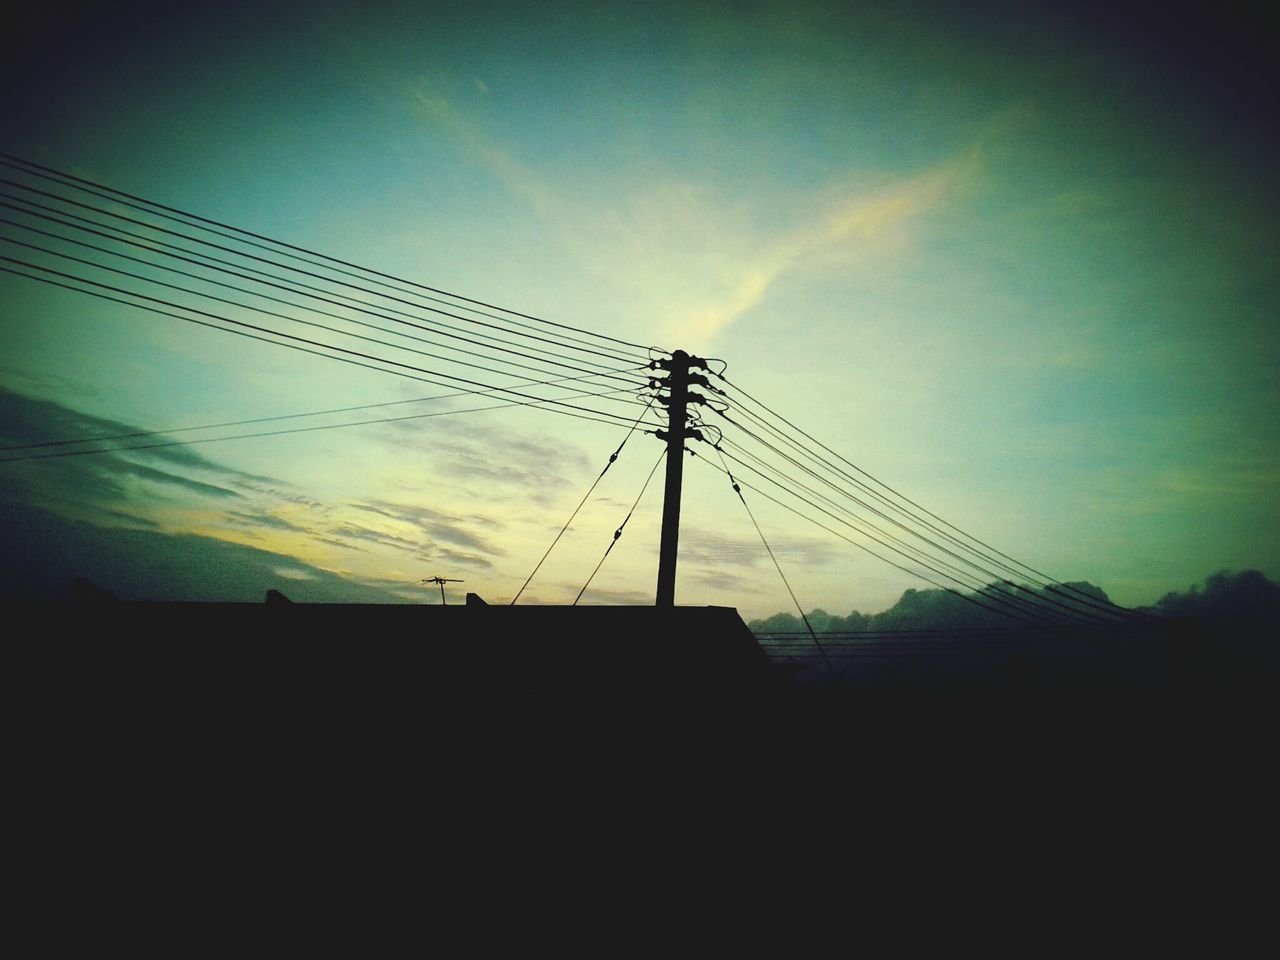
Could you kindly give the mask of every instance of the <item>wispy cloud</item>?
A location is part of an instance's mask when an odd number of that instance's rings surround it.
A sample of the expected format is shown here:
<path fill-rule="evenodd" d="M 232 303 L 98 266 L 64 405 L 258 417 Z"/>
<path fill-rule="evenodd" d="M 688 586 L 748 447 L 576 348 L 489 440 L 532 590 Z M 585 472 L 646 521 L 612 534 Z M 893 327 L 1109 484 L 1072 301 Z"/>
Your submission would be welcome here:
<path fill-rule="evenodd" d="M 243 491 L 261 483 L 281 484 L 226 467 L 182 446 L 143 450 L 127 450 L 129 440 L 95 441 L 91 439 L 141 433 L 139 426 L 88 414 L 65 405 L 0 388 L 0 445 L 18 448 L 0 452 L 2 458 L 19 458 L 20 462 L 6 463 L 0 479 L 12 498 L 36 505 L 74 509 L 78 516 L 118 516 L 120 506 L 130 506 L 134 524 L 151 511 L 151 500 L 175 498 L 190 500 L 190 496 L 225 501 L 245 501 Z M 97 450 L 84 456 L 71 455 L 83 450 Z M 53 442 L 54 446 L 26 446 Z"/>
<path fill-rule="evenodd" d="M 281 517 L 265 513 L 255 513 L 236 511 L 229 511 L 226 516 L 229 522 L 236 523 L 249 527 L 267 527 L 274 530 L 299 533 L 309 533 L 306 528 Z"/>
<path fill-rule="evenodd" d="M 693 308 L 683 319 L 682 327 L 707 340 L 761 302 L 775 284 L 791 273 L 882 255 L 888 250 L 901 248 L 907 241 L 907 232 L 913 223 L 952 198 L 971 166 L 968 160 L 950 162 L 868 192 L 852 188 L 831 198 L 824 211 L 776 237 L 765 238 L 755 252 L 739 261 L 732 271 L 735 275 L 711 301 Z"/>
<path fill-rule="evenodd" d="M 607 203 L 596 210 L 583 192 L 560 188 L 515 158 L 512 152 L 488 137 L 458 108 L 420 83 L 414 94 L 425 116 L 452 137 L 471 159 L 539 217 L 554 226 L 561 241 L 574 250 L 575 259 L 615 278 L 621 285 L 643 287 L 661 298 L 669 330 L 688 345 L 704 344 L 764 301 L 779 281 L 799 272 L 847 269 L 852 263 L 869 262 L 908 248 L 915 225 L 959 196 L 978 169 L 983 141 L 993 133 L 989 129 L 977 145 L 924 170 L 894 175 L 849 171 L 794 197 L 791 222 L 760 229 L 755 208 L 740 197 L 717 197 L 705 184 L 630 180 L 608 195 Z"/>
<path fill-rule="evenodd" d="M 423 554 L 420 558 L 429 563 L 457 564 L 483 570 L 493 569 L 493 563 L 485 557 L 439 546 Z"/>
<path fill-rule="evenodd" d="M 369 512 L 391 519 L 420 531 L 432 540 L 490 555 L 498 555 L 502 552 L 485 538 L 469 529 L 471 521 L 424 507 L 399 504 L 378 500 L 356 505 L 357 509 Z M 484 521 L 481 525 L 490 526 L 490 522 Z"/>
<path fill-rule="evenodd" d="M 481 489 L 503 488 L 518 492 L 520 497 L 538 505 L 554 502 L 557 492 L 580 481 L 590 473 L 590 465 L 584 454 L 571 444 L 539 440 L 494 424 L 438 423 L 428 435 L 414 430 L 388 432 L 388 441 L 399 452 L 414 448 L 430 455 L 434 475 L 458 485 L 468 496 Z M 472 518 L 478 526 L 487 521 Z"/>
<path fill-rule="evenodd" d="M 416 551 L 420 549 L 422 544 L 415 540 L 397 536 L 392 534 L 351 523 L 341 523 L 330 528 L 328 532 L 331 536 L 340 540 L 350 540 L 361 541 L 406 551 Z"/>
<path fill-rule="evenodd" d="M 685 526 L 681 541 L 681 558 L 691 566 L 716 574 L 726 568 L 740 569 L 744 567 L 760 565 L 772 566 L 764 546 L 759 539 L 751 539 L 727 537 L 714 531 L 694 526 Z M 805 567 L 821 568 L 837 561 L 840 555 L 839 547 L 826 540 L 804 537 L 789 536 L 772 539 L 770 545 L 779 562 Z"/>
<path fill-rule="evenodd" d="M 514 195 L 542 215 L 549 215 L 555 210 L 557 198 L 542 180 L 498 144 L 484 135 L 447 99 L 433 92 L 425 82 L 419 81 L 414 91 L 414 96 L 424 116 L 454 137 L 482 167 L 495 177 Z"/>
<path fill-rule="evenodd" d="M 177 487 L 187 492 L 209 497 L 243 499 L 243 495 L 229 488 L 206 482 L 133 462 L 120 457 L 106 457 L 93 464 L 94 468 L 102 472 L 139 479 L 163 487 Z"/>

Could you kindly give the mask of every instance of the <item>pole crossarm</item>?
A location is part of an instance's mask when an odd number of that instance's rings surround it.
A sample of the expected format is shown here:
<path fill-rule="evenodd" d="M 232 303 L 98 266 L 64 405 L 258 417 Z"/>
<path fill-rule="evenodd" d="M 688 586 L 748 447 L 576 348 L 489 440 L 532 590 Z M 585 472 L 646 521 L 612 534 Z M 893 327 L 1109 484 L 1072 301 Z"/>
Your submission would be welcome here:
<path fill-rule="evenodd" d="M 668 391 L 658 399 L 668 410 L 668 428 L 664 431 L 655 431 L 655 435 L 667 443 L 666 472 L 656 603 L 658 607 L 674 607 L 676 562 L 678 550 L 680 507 L 685 441 L 690 438 L 702 439 L 701 432 L 687 427 L 689 403 L 705 404 L 706 398 L 688 390 L 691 384 L 710 389 L 710 384 L 703 375 L 691 372 L 691 368 L 708 370 L 706 361 L 677 349 L 669 358 L 651 361 L 650 369 L 668 371 L 668 377 L 652 381 L 655 387 Z"/>

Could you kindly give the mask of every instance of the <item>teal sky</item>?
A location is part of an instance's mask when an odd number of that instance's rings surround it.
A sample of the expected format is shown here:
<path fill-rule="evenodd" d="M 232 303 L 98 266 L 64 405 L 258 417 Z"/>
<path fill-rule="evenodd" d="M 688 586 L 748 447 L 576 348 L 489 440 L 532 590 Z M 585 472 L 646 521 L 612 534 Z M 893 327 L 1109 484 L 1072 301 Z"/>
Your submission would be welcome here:
<path fill-rule="evenodd" d="M 2 150 L 108 185 L 433 286 L 618 337 L 724 357 L 731 378 L 840 453 L 944 518 L 1056 578 L 1095 582 L 1121 603 L 1146 603 L 1226 567 L 1280 576 L 1280 360 L 1275 121 L 1257 22 L 1183 18 L 1141 4 L 1110 15 L 1078 7 L 831 4 L 476 4 L 316 4 L 175 14 L 136 9 L 101 21 L 81 9 L 37 15 L 8 38 Z M 621 430 L 527 412 L 507 411 L 186 448 L 200 457 L 165 467 L 191 484 L 77 464 L 0 464 L 10 515 L 41 509 L 107 526 L 211 537 L 295 558 L 272 587 L 325 573 L 427 599 L 417 580 L 450 575 L 492 601 L 509 600 L 620 439 Z M 93 418 L 158 429 L 431 395 L 431 389 L 201 330 L 7 276 L 0 277 L 0 388 Z M 679 602 L 735 605 L 750 619 L 791 605 L 725 478 L 695 461 L 688 463 Z M 752 505 L 805 608 L 876 611 L 919 582 L 757 498 Z M 543 602 L 571 601 L 640 488 L 660 446 L 635 438 L 525 596 Z M 587 597 L 600 602 L 647 602 L 654 586 L 660 489 L 656 482 Z"/>

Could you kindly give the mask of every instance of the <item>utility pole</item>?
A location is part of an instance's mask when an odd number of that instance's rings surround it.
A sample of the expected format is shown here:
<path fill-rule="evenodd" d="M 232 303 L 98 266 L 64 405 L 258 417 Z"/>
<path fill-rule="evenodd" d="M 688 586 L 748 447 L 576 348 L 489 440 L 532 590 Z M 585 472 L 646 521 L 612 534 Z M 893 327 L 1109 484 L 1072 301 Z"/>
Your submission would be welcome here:
<path fill-rule="evenodd" d="M 688 391 L 689 384 L 709 385 L 705 377 L 689 371 L 691 367 L 707 370 L 705 361 L 677 349 L 668 360 L 654 361 L 651 366 L 669 371 L 669 377 L 657 385 L 667 387 L 668 396 L 658 400 L 668 406 L 668 430 L 655 432 L 657 437 L 667 441 L 665 487 L 656 600 L 656 607 L 674 607 L 676 565 L 678 549 L 681 491 L 685 440 L 691 437 L 701 439 L 701 433 L 686 428 L 688 403 L 704 403 L 706 398 Z"/>

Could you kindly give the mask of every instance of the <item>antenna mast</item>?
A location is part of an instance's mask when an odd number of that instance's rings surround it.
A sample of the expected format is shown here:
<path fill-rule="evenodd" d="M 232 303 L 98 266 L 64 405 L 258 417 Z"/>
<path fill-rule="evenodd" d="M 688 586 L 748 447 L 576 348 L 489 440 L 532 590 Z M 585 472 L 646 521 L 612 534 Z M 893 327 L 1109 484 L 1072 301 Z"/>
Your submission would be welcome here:
<path fill-rule="evenodd" d="M 446 605 L 444 589 L 444 584 L 448 582 L 465 582 L 464 580 L 448 578 L 444 578 L 437 576 L 420 581 L 425 584 L 430 583 L 438 584 L 440 588 L 442 605 Z"/>

